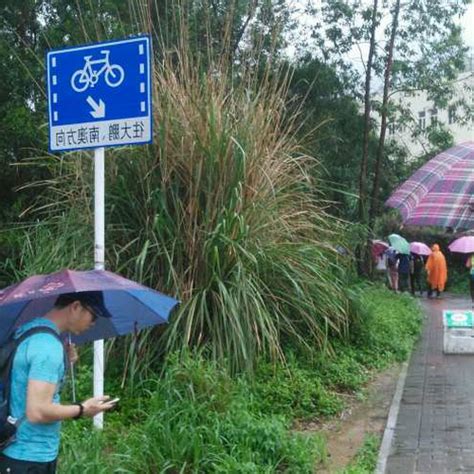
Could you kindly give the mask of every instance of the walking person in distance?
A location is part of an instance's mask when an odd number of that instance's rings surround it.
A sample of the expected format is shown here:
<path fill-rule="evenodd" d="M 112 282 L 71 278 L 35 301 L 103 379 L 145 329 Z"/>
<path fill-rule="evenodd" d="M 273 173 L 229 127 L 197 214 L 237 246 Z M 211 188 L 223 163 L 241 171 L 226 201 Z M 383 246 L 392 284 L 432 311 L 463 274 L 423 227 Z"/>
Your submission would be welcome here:
<path fill-rule="evenodd" d="M 435 290 L 436 296 L 439 298 L 445 287 L 447 279 L 447 266 L 444 254 L 442 253 L 438 244 L 434 244 L 432 247 L 432 252 L 429 256 L 425 266 L 427 273 L 428 285 L 428 297 L 431 298 Z"/>

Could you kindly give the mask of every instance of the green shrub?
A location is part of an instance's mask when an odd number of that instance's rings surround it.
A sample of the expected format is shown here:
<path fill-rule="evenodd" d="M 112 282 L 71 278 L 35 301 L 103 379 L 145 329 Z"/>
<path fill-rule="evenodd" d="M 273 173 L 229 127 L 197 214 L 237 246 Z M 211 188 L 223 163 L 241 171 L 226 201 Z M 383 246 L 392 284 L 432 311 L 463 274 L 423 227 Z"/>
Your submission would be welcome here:
<path fill-rule="evenodd" d="M 391 363 L 405 360 L 409 355 L 421 328 L 421 311 L 415 299 L 405 295 L 395 294 L 378 285 L 364 284 L 351 289 L 352 297 L 356 299 L 358 304 L 354 306 L 357 315 L 347 337 L 331 340 L 331 351 L 322 352 L 316 349 L 302 352 L 296 349 L 287 352 L 286 364 L 274 364 L 261 362 L 258 366 L 252 386 L 256 404 L 264 413 L 274 413 L 291 418 L 310 419 L 337 414 L 341 411 L 344 405 L 342 394 L 358 392 L 364 388 L 374 370 L 383 368 Z"/>
<path fill-rule="evenodd" d="M 264 412 L 279 414 L 291 418 L 313 419 L 322 416 L 334 415 L 342 410 L 343 403 L 338 395 L 330 391 L 321 374 L 313 368 L 304 368 L 295 361 L 291 361 L 286 366 L 263 363 L 259 365 L 253 386 L 253 391 L 260 410 Z"/>
<path fill-rule="evenodd" d="M 375 434 L 370 434 L 365 437 L 363 445 L 358 451 L 353 461 L 344 469 L 339 474 L 371 474 L 375 472 L 377 461 L 380 444 L 381 441 L 379 436 Z"/>
<path fill-rule="evenodd" d="M 358 358 L 357 350 L 351 346 L 342 344 L 338 341 L 333 345 L 334 355 L 330 356 L 326 355 L 319 357 L 317 364 L 317 368 L 320 375 L 325 384 L 337 392 L 351 392 L 359 390 L 368 380 L 370 376 L 370 372 Z"/>
<path fill-rule="evenodd" d="M 408 296 L 395 294 L 375 285 L 362 285 L 351 290 L 354 298 L 359 298 L 360 306 L 350 335 L 333 341 L 331 355 L 317 350 L 303 352 L 298 349 L 287 350 L 286 365 L 260 361 L 252 378 L 248 374 L 234 377 L 221 365 L 207 361 L 200 355 L 171 356 L 161 378 L 148 381 L 133 388 L 129 386 L 121 394 L 121 411 L 107 415 L 104 433 L 90 432 L 88 420 L 65 424 L 59 472 L 82 473 L 231 472 L 254 473 L 280 472 L 297 473 L 311 472 L 316 462 L 325 461 L 325 443 L 320 436 L 305 436 L 290 432 L 294 419 L 315 419 L 339 413 L 345 404 L 341 392 L 361 391 L 374 369 L 406 358 L 419 332 L 421 319 L 416 300 Z M 77 388 L 81 396 L 88 392 L 87 381 L 90 377 L 90 360 L 78 369 Z M 370 445 L 361 460 L 348 468 L 348 473 L 367 472 Z M 118 379 L 109 376 L 106 387 L 114 396 L 119 388 Z M 112 374 L 118 368 L 111 367 Z"/>
<path fill-rule="evenodd" d="M 420 331 L 422 316 L 421 310 L 417 302 L 412 297 L 405 294 L 395 294 L 384 287 L 365 284 L 357 289 L 361 309 L 358 317 L 351 328 L 351 339 L 357 350 L 357 356 L 363 364 L 376 366 L 394 361 L 402 361 L 407 358 Z"/>
<path fill-rule="evenodd" d="M 469 295 L 469 278 L 468 271 L 464 266 L 460 268 L 459 267 L 449 268 L 447 290 L 456 294 L 465 295 Z"/>
<path fill-rule="evenodd" d="M 288 418 L 269 415 L 255 409 L 247 382 L 243 378 L 232 379 L 225 370 L 198 357 L 187 356 L 179 362 L 176 357 L 171 358 L 162 379 L 147 383 L 148 389 L 141 389 L 143 393 L 137 395 L 141 405 L 127 411 L 127 418 L 116 424 L 117 413 L 110 424 L 107 414 L 106 428 L 103 433 L 86 431 L 85 422 L 67 425 L 63 439 L 60 472 L 74 473 L 125 472 L 129 473 L 182 472 L 211 473 L 220 472 L 259 473 L 281 472 L 310 473 L 316 459 L 321 460 L 324 456 L 324 443 L 319 437 L 290 433 Z"/>

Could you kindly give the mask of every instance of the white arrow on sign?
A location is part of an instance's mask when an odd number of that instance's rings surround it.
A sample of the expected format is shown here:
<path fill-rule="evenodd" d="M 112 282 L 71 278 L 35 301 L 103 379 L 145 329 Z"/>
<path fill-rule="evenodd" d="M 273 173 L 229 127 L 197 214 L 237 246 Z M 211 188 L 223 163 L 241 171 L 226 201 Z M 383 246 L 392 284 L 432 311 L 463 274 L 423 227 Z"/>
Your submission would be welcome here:
<path fill-rule="evenodd" d="M 105 116 L 105 103 L 100 99 L 98 104 L 91 96 L 88 96 L 87 99 L 88 104 L 92 107 L 93 110 L 89 113 L 95 118 L 104 118 Z"/>

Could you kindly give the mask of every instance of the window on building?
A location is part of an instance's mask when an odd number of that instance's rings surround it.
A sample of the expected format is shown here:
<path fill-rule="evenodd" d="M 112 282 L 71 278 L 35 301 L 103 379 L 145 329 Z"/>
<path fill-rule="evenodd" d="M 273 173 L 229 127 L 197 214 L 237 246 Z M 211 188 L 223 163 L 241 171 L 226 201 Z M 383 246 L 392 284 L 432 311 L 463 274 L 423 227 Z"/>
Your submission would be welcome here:
<path fill-rule="evenodd" d="M 453 106 L 448 109 L 448 122 L 449 124 L 453 124 L 456 123 L 457 120 L 456 115 L 456 108 Z"/>
<path fill-rule="evenodd" d="M 420 129 L 424 130 L 426 127 L 426 115 L 425 111 L 421 111 L 423 112 L 419 112 L 418 124 Z"/>
<path fill-rule="evenodd" d="M 431 125 L 435 125 L 438 121 L 438 112 L 437 108 L 432 108 L 430 112 L 431 118 Z"/>

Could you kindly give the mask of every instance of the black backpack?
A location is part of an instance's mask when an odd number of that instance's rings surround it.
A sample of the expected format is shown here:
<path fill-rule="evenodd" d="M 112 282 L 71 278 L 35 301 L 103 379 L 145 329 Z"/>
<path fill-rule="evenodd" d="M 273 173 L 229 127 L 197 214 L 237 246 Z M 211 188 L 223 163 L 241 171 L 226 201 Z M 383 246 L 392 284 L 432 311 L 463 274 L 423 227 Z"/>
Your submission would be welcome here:
<path fill-rule="evenodd" d="M 10 416 L 10 405 L 11 375 L 12 367 L 15 354 L 18 347 L 24 340 L 33 335 L 39 333 L 47 333 L 53 335 L 62 343 L 59 335 L 52 328 L 45 326 L 38 326 L 25 331 L 19 338 L 10 337 L 0 348 L 0 451 L 6 448 L 10 443 L 14 441 L 16 432 L 21 420 L 16 420 Z"/>

